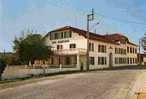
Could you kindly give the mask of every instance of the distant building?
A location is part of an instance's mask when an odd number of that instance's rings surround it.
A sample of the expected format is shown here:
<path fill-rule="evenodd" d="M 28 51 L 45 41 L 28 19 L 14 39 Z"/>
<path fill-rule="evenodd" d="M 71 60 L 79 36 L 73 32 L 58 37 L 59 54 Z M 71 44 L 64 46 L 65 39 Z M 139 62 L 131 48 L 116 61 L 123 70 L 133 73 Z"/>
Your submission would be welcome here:
<path fill-rule="evenodd" d="M 126 36 L 122 36 L 124 35 L 118 33 L 105 35 L 101 35 L 93 33 L 90 32 L 89 44 L 89 48 L 90 52 L 89 53 L 90 69 L 104 68 L 109 67 L 117 66 L 132 65 L 136 65 L 137 63 L 137 45 L 134 44 L 130 42 Z M 66 26 L 64 27 L 50 31 L 45 37 L 44 36 L 46 45 L 50 46 L 51 44 L 54 54 L 55 55 L 50 58 L 48 64 L 57 65 L 62 65 L 70 67 L 74 66 L 77 68 L 81 68 L 82 65 L 84 70 L 85 68 L 86 70 L 86 58 L 87 44 L 86 31 L 74 27 Z"/>
<path fill-rule="evenodd" d="M 143 63 L 144 61 L 144 54 L 139 54 L 138 52 L 137 57 L 139 63 Z"/>
<path fill-rule="evenodd" d="M 146 54 L 144 54 L 144 56 L 143 60 L 145 65 L 146 65 Z"/>

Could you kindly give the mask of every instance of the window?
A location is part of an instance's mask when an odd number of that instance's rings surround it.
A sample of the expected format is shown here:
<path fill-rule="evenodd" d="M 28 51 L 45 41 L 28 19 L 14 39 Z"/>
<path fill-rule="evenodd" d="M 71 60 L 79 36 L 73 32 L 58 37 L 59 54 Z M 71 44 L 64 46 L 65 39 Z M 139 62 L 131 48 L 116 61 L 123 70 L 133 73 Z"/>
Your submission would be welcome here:
<path fill-rule="evenodd" d="M 106 57 L 98 57 L 98 65 L 106 65 L 107 63 Z"/>
<path fill-rule="evenodd" d="M 70 44 L 70 48 L 76 48 L 76 44 Z"/>
<path fill-rule="evenodd" d="M 115 54 L 117 54 L 117 48 L 115 48 Z"/>
<path fill-rule="evenodd" d="M 130 60 L 131 59 L 127 58 L 127 63 L 130 64 Z"/>
<path fill-rule="evenodd" d="M 115 58 L 115 64 L 119 64 L 119 59 L 117 58 Z"/>
<path fill-rule="evenodd" d="M 127 47 L 127 53 L 129 53 L 129 47 Z"/>
<path fill-rule="evenodd" d="M 132 48 L 130 48 L 130 53 L 132 53 Z"/>
<path fill-rule="evenodd" d="M 55 37 L 54 33 L 50 33 L 50 40 L 54 40 L 55 38 Z"/>
<path fill-rule="evenodd" d="M 130 58 L 130 64 L 132 64 L 132 58 Z"/>
<path fill-rule="evenodd" d="M 101 52 L 101 45 L 98 45 L 98 52 Z"/>
<path fill-rule="evenodd" d="M 124 54 L 126 54 L 126 48 L 124 51 Z"/>
<path fill-rule="evenodd" d="M 58 33 L 55 33 L 55 39 L 58 39 Z"/>
<path fill-rule="evenodd" d="M 98 52 L 106 53 L 106 46 L 104 45 L 98 45 Z"/>
<path fill-rule="evenodd" d="M 137 58 L 135 58 L 135 63 L 137 63 Z"/>
<path fill-rule="evenodd" d="M 135 63 L 135 59 L 133 57 L 133 65 Z"/>
<path fill-rule="evenodd" d="M 64 36 L 62 31 L 61 34 L 61 38 L 65 37 Z"/>
<path fill-rule="evenodd" d="M 64 36 L 65 39 L 67 37 L 67 33 L 65 32 L 63 32 Z"/>
<path fill-rule="evenodd" d="M 89 58 L 90 60 L 90 64 L 93 65 L 94 65 L 95 62 L 93 61 L 95 61 L 94 58 L 95 57 L 91 57 Z"/>
<path fill-rule="evenodd" d="M 71 38 L 72 34 L 71 32 L 65 32 L 67 31 L 63 32 L 53 32 L 55 33 L 51 32 L 50 35 L 50 40 L 58 39 Z"/>
<path fill-rule="evenodd" d="M 116 57 L 115 60 L 115 64 L 127 64 L 127 63 L 129 60 L 129 58 L 121 57 Z"/>
<path fill-rule="evenodd" d="M 126 49 L 120 48 L 115 48 L 115 54 L 126 54 Z"/>
<path fill-rule="evenodd" d="M 69 38 L 71 38 L 72 34 L 73 33 L 69 32 Z"/>
<path fill-rule="evenodd" d="M 59 50 L 63 49 L 63 46 L 61 45 L 57 45 L 57 50 Z"/>
<path fill-rule="evenodd" d="M 135 47 L 135 53 L 137 53 L 137 49 Z"/>
<path fill-rule="evenodd" d="M 89 43 L 89 51 L 94 51 L 94 43 Z"/>

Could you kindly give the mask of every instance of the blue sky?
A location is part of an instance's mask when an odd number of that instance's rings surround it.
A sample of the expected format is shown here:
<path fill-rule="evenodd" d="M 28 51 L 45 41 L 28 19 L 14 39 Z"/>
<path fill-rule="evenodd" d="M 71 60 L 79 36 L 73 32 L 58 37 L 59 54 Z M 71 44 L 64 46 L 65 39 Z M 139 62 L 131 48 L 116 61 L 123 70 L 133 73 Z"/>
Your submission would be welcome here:
<path fill-rule="evenodd" d="M 51 30 L 59 27 L 68 25 L 78 27 L 82 29 L 86 29 L 86 14 L 88 14 L 92 8 L 94 8 L 96 13 L 94 22 L 90 23 L 92 27 L 96 22 L 100 21 L 100 24 L 92 29 L 91 31 L 95 31 L 96 28 L 96 33 L 102 34 L 111 33 L 121 33 L 129 37 L 130 41 L 134 42 L 134 43 L 138 44 L 138 40 L 146 33 L 146 1 L 144 0 L 0 0 L 0 51 L 6 50 L 7 51 L 13 51 L 12 47 L 13 45 L 12 41 L 13 41 L 15 36 L 19 37 L 20 36 L 22 35 L 22 31 L 33 30 L 35 34 L 36 33 L 40 33 L 40 34 L 44 35 Z"/>

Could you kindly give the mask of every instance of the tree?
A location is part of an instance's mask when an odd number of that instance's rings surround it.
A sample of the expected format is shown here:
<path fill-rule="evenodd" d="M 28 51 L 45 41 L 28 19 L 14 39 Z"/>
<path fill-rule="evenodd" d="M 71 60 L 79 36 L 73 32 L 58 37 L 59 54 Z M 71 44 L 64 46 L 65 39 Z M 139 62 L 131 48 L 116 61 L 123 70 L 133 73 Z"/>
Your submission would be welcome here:
<path fill-rule="evenodd" d="M 19 59 L 16 55 L 15 53 L 7 52 L 3 52 L 5 53 L 1 53 L 0 58 L 0 59 L 4 60 L 6 65 L 15 65 L 20 64 Z"/>
<path fill-rule="evenodd" d="M 16 53 L 23 64 L 24 64 L 28 63 L 27 64 L 31 63 L 31 65 L 34 61 L 35 60 L 41 60 L 48 59 L 48 58 L 52 53 L 50 47 L 45 45 L 43 38 L 40 34 L 28 34 L 28 35 L 20 37 L 21 38 L 15 38 L 14 43 L 14 47 L 13 47 Z"/>

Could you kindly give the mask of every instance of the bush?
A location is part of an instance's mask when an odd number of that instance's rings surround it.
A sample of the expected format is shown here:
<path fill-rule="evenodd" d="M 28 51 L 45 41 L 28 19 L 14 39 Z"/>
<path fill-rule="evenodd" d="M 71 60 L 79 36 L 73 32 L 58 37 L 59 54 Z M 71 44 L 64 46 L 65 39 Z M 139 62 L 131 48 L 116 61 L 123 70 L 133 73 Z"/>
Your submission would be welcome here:
<path fill-rule="evenodd" d="M 0 80 L 3 78 L 1 77 L 5 69 L 6 65 L 5 61 L 2 59 L 0 59 Z"/>

